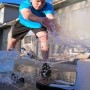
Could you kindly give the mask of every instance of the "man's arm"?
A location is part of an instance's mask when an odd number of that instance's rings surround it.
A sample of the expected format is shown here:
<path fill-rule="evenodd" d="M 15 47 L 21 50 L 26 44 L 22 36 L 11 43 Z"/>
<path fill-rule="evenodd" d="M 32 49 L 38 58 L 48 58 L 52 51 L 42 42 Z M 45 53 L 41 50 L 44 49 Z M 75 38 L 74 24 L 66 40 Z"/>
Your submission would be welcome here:
<path fill-rule="evenodd" d="M 33 14 L 30 9 L 26 8 L 25 8 L 21 10 L 20 11 L 24 19 L 34 21 L 38 22 L 42 22 L 40 21 L 41 19 L 41 18 Z"/>
<path fill-rule="evenodd" d="M 33 21 L 41 23 L 44 27 L 49 28 L 49 24 L 48 26 L 49 21 L 48 18 L 44 17 L 41 17 L 37 16 L 31 12 L 31 10 L 27 8 L 25 8 L 21 10 L 20 11 L 24 19 Z"/>
<path fill-rule="evenodd" d="M 58 30 L 60 29 L 58 24 L 56 20 L 55 19 L 54 15 L 52 14 L 47 14 L 46 17 L 39 17 L 32 13 L 30 9 L 26 8 L 25 8 L 21 10 L 20 11 L 24 19 L 38 22 L 40 23 L 47 28 L 50 29 L 53 27 L 49 25 L 50 22 L 53 23 L 54 27 L 55 27 L 56 31 L 60 31 Z"/>
<path fill-rule="evenodd" d="M 46 16 L 49 20 L 52 25 L 51 24 L 51 29 L 55 28 L 54 29 L 58 32 L 60 32 L 61 27 L 60 26 L 55 18 L 56 17 L 52 14 L 47 14 Z M 50 30 L 52 31 L 54 30 Z"/>

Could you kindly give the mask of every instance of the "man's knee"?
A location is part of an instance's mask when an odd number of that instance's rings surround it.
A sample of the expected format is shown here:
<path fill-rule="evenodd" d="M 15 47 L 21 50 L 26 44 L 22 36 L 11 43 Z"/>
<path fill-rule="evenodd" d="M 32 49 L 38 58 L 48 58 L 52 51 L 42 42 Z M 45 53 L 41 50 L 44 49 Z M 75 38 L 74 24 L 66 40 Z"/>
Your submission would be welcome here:
<path fill-rule="evenodd" d="M 17 39 L 12 38 L 10 42 L 12 43 L 10 44 L 16 44 L 17 40 Z"/>
<path fill-rule="evenodd" d="M 48 51 L 49 47 L 48 43 L 47 42 L 43 42 L 43 44 L 41 41 L 41 51 Z"/>
<path fill-rule="evenodd" d="M 48 39 L 48 33 L 45 31 L 41 31 L 36 34 L 40 41 L 41 42 L 46 42 Z"/>

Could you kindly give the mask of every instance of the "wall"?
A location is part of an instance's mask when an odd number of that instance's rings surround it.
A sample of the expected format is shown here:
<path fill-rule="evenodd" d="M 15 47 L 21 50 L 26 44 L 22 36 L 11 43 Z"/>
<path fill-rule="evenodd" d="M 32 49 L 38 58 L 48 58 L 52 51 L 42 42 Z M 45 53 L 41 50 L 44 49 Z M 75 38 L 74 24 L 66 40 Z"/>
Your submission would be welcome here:
<path fill-rule="evenodd" d="M 4 15 L 4 22 L 9 22 L 7 21 L 13 20 L 17 18 L 18 18 L 18 12 L 19 14 L 18 9 L 17 7 L 7 6 L 6 5 L 4 12 L 5 12 Z"/>
<path fill-rule="evenodd" d="M 5 5 L 1 8 L 0 9 L 0 23 L 3 24 L 1 23 L 6 23 L 7 22 L 15 19 L 18 18 L 18 12 L 19 14 L 18 9 L 18 7 L 6 5 Z"/>
<path fill-rule="evenodd" d="M 89 90 L 90 88 L 90 77 L 89 79 L 90 75 L 90 71 L 87 69 L 90 68 L 90 59 L 84 59 L 86 60 L 81 61 L 83 60 L 79 60 L 77 63 L 77 74 L 76 83 L 75 90 Z"/>
<path fill-rule="evenodd" d="M 7 44 L 9 40 L 10 36 L 9 38 L 10 35 L 7 33 L 9 33 L 11 28 L 7 28 L 3 30 L 3 34 L 2 41 L 2 50 L 7 50 Z"/>
<path fill-rule="evenodd" d="M 0 9 L 0 23 L 3 23 L 4 19 L 4 8 Z"/>
<path fill-rule="evenodd" d="M 90 38 L 90 34 L 89 36 L 90 30 L 89 31 L 90 27 L 90 24 L 89 26 L 90 20 L 89 21 L 90 15 L 90 1 L 88 0 L 86 1 L 85 1 L 72 5 L 66 7 L 56 10 L 56 17 L 58 21 L 58 22 L 61 26 L 63 31 L 67 33 L 64 34 L 69 34 L 72 38 L 77 40 L 82 39 L 86 38 L 84 39 Z"/>
<path fill-rule="evenodd" d="M 61 31 L 63 34 L 64 41 L 71 42 L 76 42 L 74 43 L 79 44 L 88 48 L 89 46 L 90 48 L 90 27 L 89 23 L 90 25 L 90 19 L 89 21 L 90 17 L 90 0 L 86 0 L 81 2 L 73 4 L 72 4 L 68 6 L 64 5 L 65 7 L 60 8 L 56 9 L 56 13 L 55 15 L 58 22 L 61 27 Z"/>
<path fill-rule="evenodd" d="M 2 43 L 3 31 L 4 30 L 0 29 L 0 51 L 2 48 Z"/>

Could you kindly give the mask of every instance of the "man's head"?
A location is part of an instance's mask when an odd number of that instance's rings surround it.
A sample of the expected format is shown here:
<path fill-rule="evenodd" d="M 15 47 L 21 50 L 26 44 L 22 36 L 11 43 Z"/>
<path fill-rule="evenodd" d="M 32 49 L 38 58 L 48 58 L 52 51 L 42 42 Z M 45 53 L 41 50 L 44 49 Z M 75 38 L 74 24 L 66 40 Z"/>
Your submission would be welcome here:
<path fill-rule="evenodd" d="M 44 5 L 46 0 L 30 0 L 32 3 L 33 7 L 37 10 L 41 9 Z"/>

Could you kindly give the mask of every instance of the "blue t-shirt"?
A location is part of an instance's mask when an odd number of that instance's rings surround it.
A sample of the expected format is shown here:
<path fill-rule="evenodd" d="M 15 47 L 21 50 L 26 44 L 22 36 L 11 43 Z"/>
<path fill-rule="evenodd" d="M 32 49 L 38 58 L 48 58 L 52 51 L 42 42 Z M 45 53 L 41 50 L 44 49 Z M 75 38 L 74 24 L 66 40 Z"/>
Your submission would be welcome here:
<path fill-rule="evenodd" d="M 46 17 L 47 14 L 54 14 L 54 10 L 52 5 L 51 4 L 46 2 L 44 6 L 39 10 L 35 10 L 33 7 L 31 2 L 29 1 L 31 0 L 26 0 L 24 1 L 20 4 L 19 11 L 22 9 L 27 8 L 31 10 L 33 14 L 35 14 L 37 16 L 42 17 Z M 32 28 L 39 28 L 43 27 L 41 23 L 37 22 L 24 19 L 22 15 L 21 16 L 21 12 L 19 15 L 19 19 L 20 23 L 27 27 Z"/>

